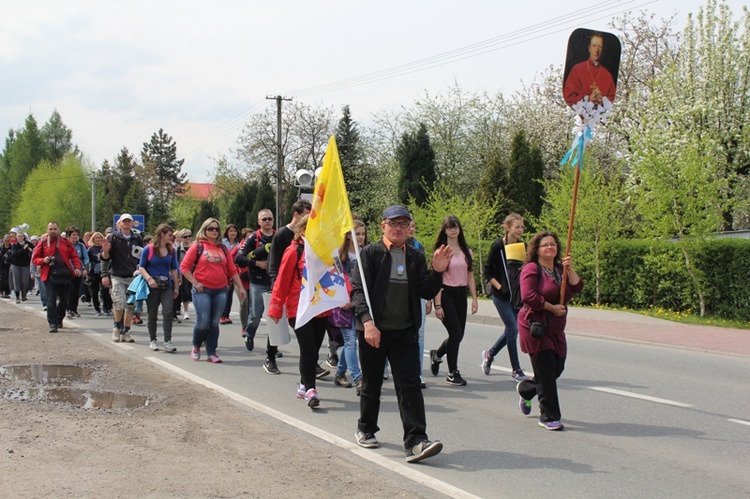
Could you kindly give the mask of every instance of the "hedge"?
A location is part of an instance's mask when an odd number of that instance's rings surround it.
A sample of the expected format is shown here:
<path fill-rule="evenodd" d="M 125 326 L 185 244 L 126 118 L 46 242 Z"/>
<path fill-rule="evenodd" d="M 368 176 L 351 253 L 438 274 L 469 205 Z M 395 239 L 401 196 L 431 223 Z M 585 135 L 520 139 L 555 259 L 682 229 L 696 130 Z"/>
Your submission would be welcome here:
<path fill-rule="evenodd" d="M 683 253 L 685 247 L 698 276 L 704 295 L 707 316 L 733 320 L 750 321 L 750 240 L 722 238 L 676 242 L 660 240 L 620 240 L 602 244 L 600 259 L 601 294 L 600 303 L 614 306 L 641 309 L 658 307 L 675 311 L 699 313 L 700 305 L 693 281 L 686 268 Z M 577 242 L 572 255 L 588 253 L 587 258 L 576 259 L 576 270 L 587 283 L 583 292 L 575 298 L 578 304 L 595 304 L 594 266 L 590 261 L 593 246 Z"/>

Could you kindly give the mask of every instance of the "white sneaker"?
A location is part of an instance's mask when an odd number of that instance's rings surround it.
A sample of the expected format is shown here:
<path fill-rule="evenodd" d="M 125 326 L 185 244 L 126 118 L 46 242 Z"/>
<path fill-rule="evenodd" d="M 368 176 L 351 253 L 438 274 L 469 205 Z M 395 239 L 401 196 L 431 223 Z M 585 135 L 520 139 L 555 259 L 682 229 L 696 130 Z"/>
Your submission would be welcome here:
<path fill-rule="evenodd" d="M 189 320 L 190 318 L 188 311 L 185 311 L 183 314 L 183 320 Z"/>
<path fill-rule="evenodd" d="M 162 349 L 166 352 L 175 352 L 176 350 L 171 341 L 166 341 L 168 342 L 165 342 Z"/>
<path fill-rule="evenodd" d="M 159 349 L 157 342 L 158 341 L 150 341 L 150 345 L 149 348 L 153 351 L 158 351 Z"/>
<path fill-rule="evenodd" d="M 120 336 L 121 330 L 115 327 L 113 330 L 112 337 L 112 341 L 118 343 L 119 343 L 121 339 Z"/>

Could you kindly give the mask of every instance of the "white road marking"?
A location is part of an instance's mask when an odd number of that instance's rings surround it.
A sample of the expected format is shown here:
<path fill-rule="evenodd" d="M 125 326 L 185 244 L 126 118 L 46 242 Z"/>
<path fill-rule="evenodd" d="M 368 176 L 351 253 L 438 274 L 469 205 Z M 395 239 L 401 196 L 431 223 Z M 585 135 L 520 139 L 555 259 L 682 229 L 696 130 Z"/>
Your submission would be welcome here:
<path fill-rule="evenodd" d="M 750 426 L 750 421 L 746 421 L 737 419 L 730 418 L 728 421 L 744 425 Z"/>
<path fill-rule="evenodd" d="M 692 405 L 680 402 L 644 395 L 611 388 L 601 387 L 589 387 L 589 389 L 602 392 L 633 398 L 669 405 L 686 408 L 693 407 Z"/>
<path fill-rule="evenodd" d="M 322 430 L 316 427 L 239 394 L 157 358 L 147 356 L 146 359 L 189 380 L 216 391 L 242 404 L 325 441 L 337 446 L 386 469 L 450 497 L 472 499 L 479 497 L 415 470 L 414 466 L 399 463 L 371 449 L 364 449 L 354 443 Z M 354 434 L 354 429 L 352 429 L 352 439 Z"/>

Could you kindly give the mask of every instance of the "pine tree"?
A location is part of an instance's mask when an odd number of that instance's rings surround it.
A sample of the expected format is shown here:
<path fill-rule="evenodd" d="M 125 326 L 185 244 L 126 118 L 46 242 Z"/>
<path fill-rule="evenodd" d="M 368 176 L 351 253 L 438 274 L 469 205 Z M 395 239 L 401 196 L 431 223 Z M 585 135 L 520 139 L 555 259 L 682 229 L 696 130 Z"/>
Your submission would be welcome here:
<path fill-rule="evenodd" d="M 36 121 L 32 114 L 26 119 L 24 128 L 10 134 L 6 142 L 6 149 L 3 153 L 3 160 L 2 185 L 0 185 L 0 221 L 2 227 L 9 227 L 13 223 L 14 199 L 23 187 L 28 176 L 44 157 L 42 137 Z"/>
<path fill-rule="evenodd" d="M 72 144 L 72 131 L 64 124 L 60 115 L 56 109 L 49 119 L 44 125 L 41 130 L 41 134 L 44 148 L 44 158 L 52 162 L 56 163 L 60 162 L 66 154 L 77 151 Z"/>
<path fill-rule="evenodd" d="M 363 160 L 363 156 L 358 123 L 352 120 L 349 106 L 345 105 L 342 111 L 343 115 L 339 121 L 335 134 L 339 154 L 351 209 L 354 212 L 359 212 L 367 200 L 369 191 L 368 187 L 369 181 L 372 177 L 370 169 Z"/>
<path fill-rule="evenodd" d="M 171 199 L 183 192 L 188 174 L 180 172 L 185 159 L 177 159 L 177 147 L 172 137 L 166 134 L 162 128 L 152 135 L 150 142 L 144 143 L 141 154 L 142 166 L 142 177 L 147 187 L 147 193 L 151 203 L 159 202 L 164 206 L 168 206 Z"/>
<path fill-rule="evenodd" d="M 520 130 L 514 137 L 512 143 L 509 170 L 509 181 L 508 196 L 518 207 L 522 215 L 530 214 L 534 216 L 539 216 L 543 205 L 544 187 L 542 183 L 544 168 L 541 152 L 538 147 L 531 145 L 527 139 L 525 130 Z"/>
<path fill-rule="evenodd" d="M 397 156 L 399 164 L 398 196 L 400 203 L 405 205 L 409 203 L 409 197 L 413 198 L 418 206 L 422 206 L 426 202 L 429 192 L 437 179 L 435 165 L 435 153 L 430 143 L 429 135 L 425 124 L 420 124 L 419 128 L 415 134 L 404 133 L 400 143 L 397 148 Z"/>
<path fill-rule="evenodd" d="M 230 203 L 227 214 L 227 221 L 237 224 L 240 228 L 247 227 L 255 227 L 256 223 L 256 217 L 252 214 L 255 201 L 258 192 L 257 181 L 246 181 L 242 186 L 240 190 L 234 197 Z"/>

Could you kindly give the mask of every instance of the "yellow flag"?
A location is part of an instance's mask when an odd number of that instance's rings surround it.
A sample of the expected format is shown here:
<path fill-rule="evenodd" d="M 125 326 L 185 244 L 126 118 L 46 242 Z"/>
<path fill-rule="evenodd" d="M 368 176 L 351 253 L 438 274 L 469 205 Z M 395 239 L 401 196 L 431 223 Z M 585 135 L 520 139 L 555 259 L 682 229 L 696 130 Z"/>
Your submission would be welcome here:
<path fill-rule="evenodd" d="M 312 203 L 312 208 L 307 225 L 305 238 L 309 246 L 320 259 L 327 265 L 332 265 L 334 251 L 343 244 L 345 234 L 353 228 L 351 213 L 335 137 L 331 136 L 327 148 L 321 173 L 316 180 Z"/>

